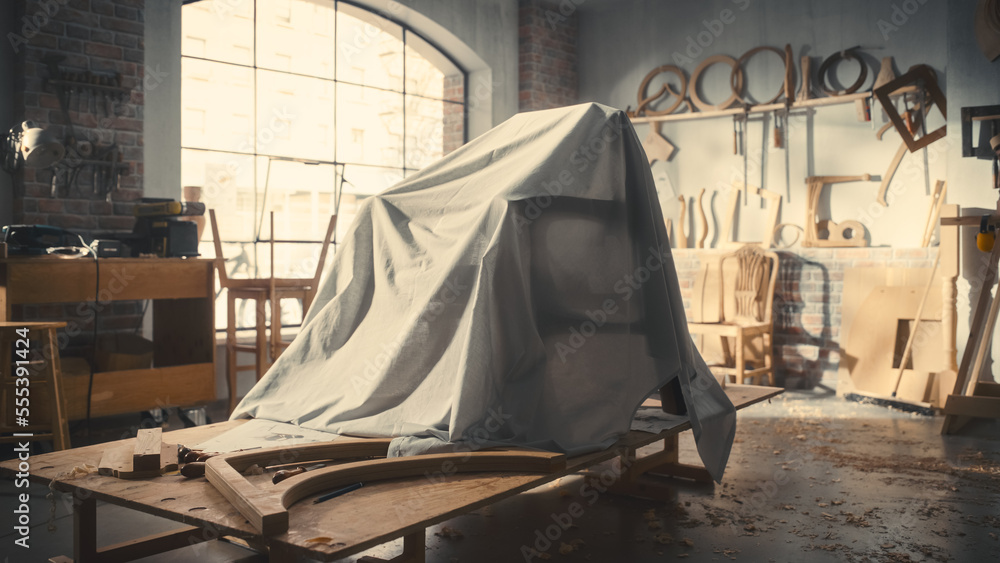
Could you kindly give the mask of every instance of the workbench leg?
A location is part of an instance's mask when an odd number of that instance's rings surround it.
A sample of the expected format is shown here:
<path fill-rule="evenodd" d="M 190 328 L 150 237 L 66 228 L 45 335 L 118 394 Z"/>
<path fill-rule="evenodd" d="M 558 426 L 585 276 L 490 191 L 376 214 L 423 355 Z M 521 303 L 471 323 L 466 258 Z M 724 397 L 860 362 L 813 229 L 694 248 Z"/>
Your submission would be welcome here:
<path fill-rule="evenodd" d="M 98 563 L 97 542 L 97 516 L 96 511 L 97 503 L 95 498 L 90 497 L 83 499 L 78 499 L 74 504 L 73 513 L 74 535 L 74 557 L 76 563 Z"/>
<path fill-rule="evenodd" d="M 99 548 L 97 544 L 97 503 L 94 497 L 83 499 L 77 499 L 74 504 L 73 516 L 74 530 L 74 559 L 62 556 L 49 559 L 49 563 L 122 563 L 212 540 L 215 537 L 196 526 L 187 526 Z"/>
<path fill-rule="evenodd" d="M 404 542 L 403 551 L 401 555 L 388 560 L 367 556 L 360 558 L 357 563 L 425 563 L 425 554 L 426 550 L 425 539 L 425 530 L 421 530 L 403 536 Z"/>
<path fill-rule="evenodd" d="M 609 486 L 607 482 L 600 482 L 606 476 L 593 474 L 587 476 L 601 484 L 601 487 L 594 486 L 600 491 L 606 490 L 618 494 L 660 499 L 673 496 L 674 489 L 661 478 L 666 477 L 678 477 L 693 480 L 700 483 L 711 483 L 712 479 L 704 467 L 679 463 L 678 435 L 664 437 L 663 450 L 640 458 L 636 456 L 636 450 L 631 448 L 623 452 L 617 461 L 620 474 L 616 482 Z"/>

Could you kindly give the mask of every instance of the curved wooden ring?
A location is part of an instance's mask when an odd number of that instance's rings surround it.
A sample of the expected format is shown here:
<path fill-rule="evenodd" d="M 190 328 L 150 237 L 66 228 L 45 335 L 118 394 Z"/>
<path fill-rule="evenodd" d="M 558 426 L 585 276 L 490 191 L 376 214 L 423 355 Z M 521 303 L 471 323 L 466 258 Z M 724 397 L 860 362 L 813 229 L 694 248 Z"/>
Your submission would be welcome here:
<path fill-rule="evenodd" d="M 834 53 L 824 60 L 819 69 L 817 76 L 821 89 L 830 96 L 839 96 L 853 93 L 861 87 L 866 79 L 868 71 L 867 66 L 859 57 L 855 56 L 852 51 L 857 48 L 852 48 L 838 53 Z M 860 66 L 860 73 L 855 83 L 846 89 L 841 91 L 832 90 L 827 88 L 826 73 L 833 64 L 841 59 L 848 60 L 854 60 L 858 62 Z"/>
<path fill-rule="evenodd" d="M 785 91 L 787 81 L 788 67 L 788 63 L 785 52 L 774 47 L 766 46 L 760 46 L 750 50 L 745 53 L 737 60 L 730 77 L 730 84 L 734 94 L 741 104 L 746 105 L 751 105 L 741 95 L 743 88 L 743 84 L 735 85 L 733 83 L 737 78 L 737 70 L 742 71 L 742 64 L 759 52 L 768 51 L 775 53 L 786 63 L 786 68 L 782 83 L 776 95 L 771 99 L 765 102 L 757 102 L 763 104 L 771 104 L 778 100 Z"/>
<path fill-rule="evenodd" d="M 781 242 L 781 231 L 786 227 L 792 227 L 797 229 L 795 239 L 783 246 L 779 248 L 785 249 L 790 248 L 796 244 L 801 237 L 804 230 L 801 226 L 791 223 L 782 223 L 777 225 L 776 225 L 772 233 L 772 238 L 775 247 L 779 247 L 777 243 Z"/>
<path fill-rule="evenodd" d="M 736 89 L 741 91 L 743 87 L 744 77 L 743 71 L 732 57 L 725 55 L 714 55 L 703 60 L 696 68 L 692 74 L 690 82 L 689 93 L 689 98 L 694 105 L 702 111 L 713 111 L 725 109 L 730 106 L 737 100 L 738 96 L 735 92 L 724 103 L 713 105 L 709 104 L 700 99 L 697 93 L 697 84 L 701 73 L 708 67 L 717 63 L 727 63 L 733 68 L 733 72 L 737 74 L 737 82 Z"/>
<path fill-rule="evenodd" d="M 665 92 L 677 96 L 677 100 L 668 109 L 657 111 L 650 110 L 645 112 L 645 115 L 650 116 L 668 115 L 678 108 L 684 100 L 687 90 L 687 78 L 683 71 L 678 67 L 673 65 L 661 65 L 648 73 L 641 83 L 637 94 L 638 106 L 635 111 L 635 115 L 641 115 L 647 106 L 653 101 L 661 97 Z M 642 97 L 646 92 L 647 87 L 654 77 L 663 72 L 672 72 L 678 75 L 681 80 L 681 88 L 679 93 L 674 91 L 669 84 L 663 83 L 657 93 L 644 99 Z"/>

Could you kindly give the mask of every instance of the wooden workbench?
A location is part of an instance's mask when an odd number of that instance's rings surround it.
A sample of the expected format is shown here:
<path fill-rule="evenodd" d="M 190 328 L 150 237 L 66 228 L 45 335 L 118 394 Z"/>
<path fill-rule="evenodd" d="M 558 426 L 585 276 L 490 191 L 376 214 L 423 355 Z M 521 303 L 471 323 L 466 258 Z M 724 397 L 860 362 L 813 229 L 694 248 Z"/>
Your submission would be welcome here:
<path fill-rule="evenodd" d="M 97 465 L 105 449 L 135 441 L 131 439 L 31 457 L 31 480 L 48 485 L 54 479 L 54 488 L 74 495 L 74 546 L 76 563 L 128 561 L 154 553 L 228 536 L 242 539 L 248 546 L 268 553 L 272 562 L 293 561 L 301 555 L 325 561 L 346 557 L 404 536 L 404 555 L 392 561 L 424 562 L 424 528 L 620 456 L 630 469 L 618 479 L 626 484 L 636 482 L 642 474 L 653 472 L 705 479 L 706 471 L 677 463 L 677 436 L 691 426 L 687 422 L 659 434 L 631 431 L 612 447 L 599 452 L 568 458 L 565 470 L 547 474 L 491 473 L 458 473 L 446 478 L 443 474 L 373 483 L 336 499 L 315 506 L 307 498 L 289 508 L 290 531 L 270 537 L 261 537 L 239 512 L 204 478 L 188 479 L 176 474 L 144 480 L 123 480 L 92 474 L 72 479 L 64 478 L 75 466 Z M 99 500 L 188 524 L 181 529 L 99 549 L 96 545 L 96 501 Z M 170 432 L 163 436 L 164 443 L 198 444 L 243 422 L 233 421 Z M 739 410 L 782 393 L 781 388 L 733 385 L 725 391 Z M 635 450 L 662 439 L 664 450 L 635 460 Z M 0 474 L 12 475 L 18 469 L 16 460 L 0 462 Z M 268 474 L 247 479 L 262 488 L 271 484 Z"/>
<path fill-rule="evenodd" d="M 111 301 L 149 299 L 153 301 L 153 368 L 94 373 L 91 416 L 104 416 L 161 408 L 202 404 L 215 401 L 214 260 L 203 259 L 161 258 L 69 258 L 54 256 L 33 256 L 0 259 L 0 321 L 12 321 L 13 305 L 87 302 L 80 319 L 61 319 L 79 331 L 78 323 L 108 308 Z M 66 371 L 63 376 L 63 388 L 69 419 L 80 419 L 86 416 L 89 374 L 76 374 Z"/>

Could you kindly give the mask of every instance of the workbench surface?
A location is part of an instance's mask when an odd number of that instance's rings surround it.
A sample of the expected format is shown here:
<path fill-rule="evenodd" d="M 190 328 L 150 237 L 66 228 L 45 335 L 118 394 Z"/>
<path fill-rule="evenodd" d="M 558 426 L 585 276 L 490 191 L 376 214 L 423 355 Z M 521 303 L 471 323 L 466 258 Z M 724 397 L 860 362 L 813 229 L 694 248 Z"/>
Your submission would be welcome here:
<path fill-rule="evenodd" d="M 94 474 L 67 479 L 74 467 L 97 466 L 103 453 L 110 448 L 134 442 L 135 438 L 30 457 L 32 480 L 47 485 L 55 478 L 54 488 L 71 493 L 78 499 L 95 499 L 202 528 L 209 537 L 232 536 L 243 538 L 251 547 L 264 548 L 293 557 L 302 555 L 326 561 L 345 557 L 412 533 L 422 532 L 425 528 L 615 457 L 630 449 L 635 449 L 689 429 L 689 422 L 658 434 L 631 431 L 612 447 L 602 451 L 569 458 L 565 470 L 547 474 L 494 473 L 460 473 L 446 477 L 441 474 L 372 483 L 350 493 L 320 504 L 313 504 L 310 497 L 289 507 L 289 532 L 263 538 L 233 506 L 203 477 L 190 480 L 176 473 L 140 480 L 124 480 Z M 169 432 L 163 435 L 163 442 L 196 445 L 245 421 L 230 421 Z M 783 391 L 774 387 L 731 385 L 725 390 L 738 410 L 779 394 Z M 17 470 L 17 459 L 0 463 L 0 474 L 13 475 Z M 269 474 L 247 478 L 260 488 L 271 486 Z"/>

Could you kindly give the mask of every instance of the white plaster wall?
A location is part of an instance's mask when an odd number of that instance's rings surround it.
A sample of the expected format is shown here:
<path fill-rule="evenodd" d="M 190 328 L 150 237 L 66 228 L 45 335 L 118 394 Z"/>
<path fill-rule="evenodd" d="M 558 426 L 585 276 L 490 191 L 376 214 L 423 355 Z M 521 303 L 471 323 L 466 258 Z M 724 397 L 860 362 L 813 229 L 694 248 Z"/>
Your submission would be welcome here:
<path fill-rule="evenodd" d="M 143 84 L 144 98 L 144 119 L 143 124 L 144 162 L 143 187 L 145 197 L 167 197 L 180 199 L 181 181 L 181 122 L 181 3 L 174 0 L 146 0 L 145 5 L 144 63 L 145 67 Z"/>
<path fill-rule="evenodd" d="M 593 0 L 580 4 L 579 63 L 581 101 L 595 101 L 622 108 L 637 105 L 637 90 L 645 74 L 660 64 L 676 64 L 690 76 L 700 60 L 717 53 L 738 57 L 756 45 L 792 46 L 796 62 L 802 54 L 813 57 L 813 73 L 829 54 L 857 45 L 864 46 L 870 73 L 861 90 L 871 89 L 882 56 L 894 56 L 897 76 L 917 64 L 927 64 L 936 69 L 943 89 L 948 92 L 947 2 L 943 0 L 907 0 L 911 14 L 895 14 L 898 29 L 880 29 L 880 21 L 893 24 L 894 9 L 904 0 L 709 0 L 698 2 L 675 0 Z M 812 117 L 791 117 L 785 150 L 772 148 L 770 121 L 750 120 L 748 181 L 785 196 L 780 221 L 804 225 L 807 175 L 869 175 L 882 177 L 901 141 L 893 130 L 877 141 L 871 124 L 857 121 L 853 104 L 817 108 Z M 879 182 L 848 183 L 828 188 L 820 204 L 819 216 L 837 221 L 859 220 L 869 229 L 871 246 L 919 246 L 934 181 L 946 178 L 947 146 L 941 142 L 925 151 L 906 155 L 889 191 L 897 195 L 886 209 L 874 202 Z M 670 162 L 653 165 L 665 216 L 677 222 L 679 206 L 668 185 L 689 200 L 706 187 L 706 204 L 715 191 L 712 208 L 717 219 L 725 208 L 730 182 L 743 178 L 744 158 L 732 155 L 733 123 L 730 117 L 663 124 L 661 132 L 679 148 Z M 771 53 L 761 53 L 748 62 L 749 92 L 754 99 L 771 98 L 782 81 L 783 63 Z M 728 97 L 729 67 L 711 66 L 699 82 L 703 99 L 714 104 Z M 765 210 L 753 199 L 748 206 L 739 207 L 741 240 L 762 240 Z M 837 79 L 849 85 L 857 76 L 857 65 L 849 62 L 838 66 Z M 936 111 L 930 124 L 933 129 L 944 122 Z M 649 125 L 635 126 L 641 139 L 647 134 Z M 884 123 L 880 112 L 875 112 L 875 127 Z M 731 23 L 720 25 L 724 9 Z M 717 237 L 710 231 L 708 243 Z"/>

